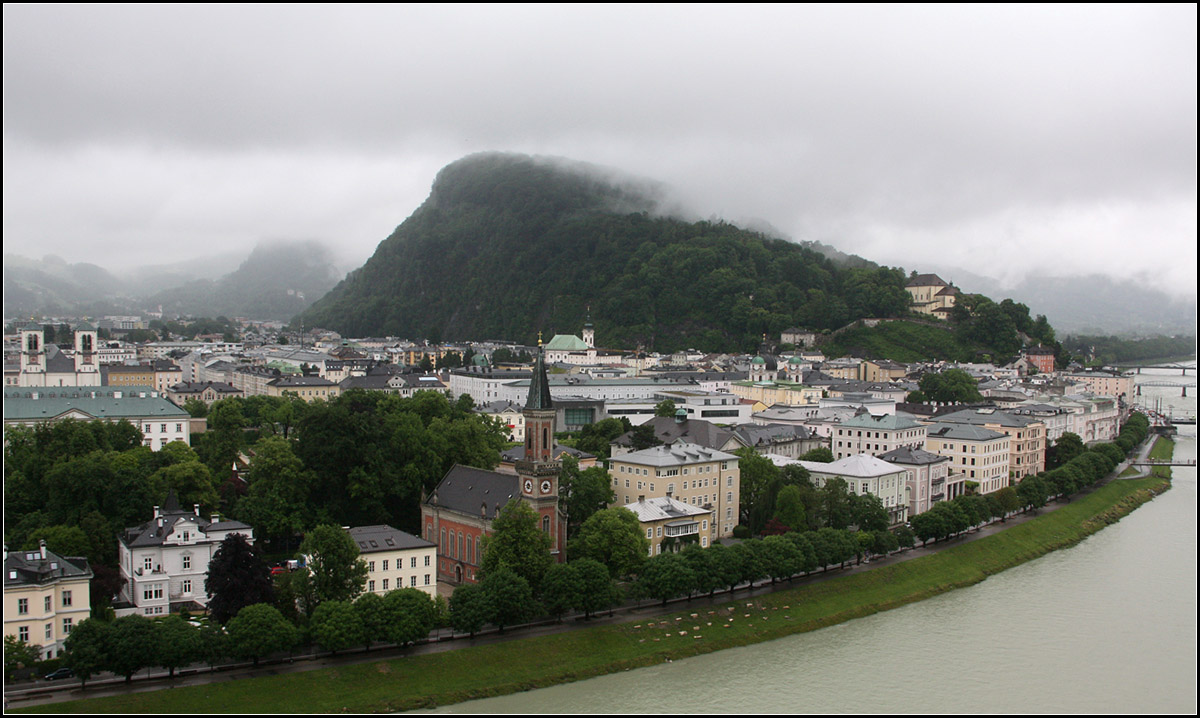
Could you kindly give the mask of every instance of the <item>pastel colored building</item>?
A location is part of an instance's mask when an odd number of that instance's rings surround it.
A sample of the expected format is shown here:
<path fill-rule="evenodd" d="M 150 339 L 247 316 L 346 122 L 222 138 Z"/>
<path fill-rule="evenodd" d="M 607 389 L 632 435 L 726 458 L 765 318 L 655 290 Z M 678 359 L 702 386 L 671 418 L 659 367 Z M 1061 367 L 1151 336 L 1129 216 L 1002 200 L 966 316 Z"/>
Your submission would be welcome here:
<path fill-rule="evenodd" d="M 716 519 L 710 527 L 710 540 L 730 537 L 739 520 L 740 494 L 740 471 L 736 455 L 681 440 L 669 445 L 662 445 L 613 457 L 609 469 L 616 497 L 614 506 L 627 506 L 643 498 L 672 497 L 686 504 L 712 511 Z"/>
<path fill-rule="evenodd" d="M 90 581 L 93 575 L 85 557 L 64 557 L 47 550 L 44 539 L 37 550 L 9 551 L 6 546 L 4 557 L 4 634 L 40 647 L 40 654 L 45 660 L 62 655 L 66 638 L 74 627 L 90 616 Z"/>

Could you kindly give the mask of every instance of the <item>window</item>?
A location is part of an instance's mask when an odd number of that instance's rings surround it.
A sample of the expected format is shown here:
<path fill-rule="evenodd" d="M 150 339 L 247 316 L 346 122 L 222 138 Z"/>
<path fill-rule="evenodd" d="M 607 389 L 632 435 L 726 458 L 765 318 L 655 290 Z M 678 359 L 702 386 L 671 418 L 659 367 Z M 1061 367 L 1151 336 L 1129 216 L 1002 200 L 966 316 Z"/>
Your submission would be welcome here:
<path fill-rule="evenodd" d="M 21 626 L 18 630 L 18 639 L 23 642 L 29 642 L 29 628 L 26 626 Z"/>
<path fill-rule="evenodd" d="M 186 579 L 181 582 L 181 593 L 185 594 L 190 594 L 192 591 L 192 582 L 190 579 Z"/>
<path fill-rule="evenodd" d="M 47 623 L 44 628 L 44 632 L 45 640 L 49 641 L 53 641 L 53 627 L 52 623 Z"/>
<path fill-rule="evenodd" d="M 183 570 L 191 570 L 191 556 L 185 553 L 182 557 L 182 566 Z M 185 541 L 186 539 L 186 533 L 185 535 Z"/>
<path fill-rule="evenodd" d="M 149 556 L 145 556 L 143 560 L 143 567 L 145 571 L 151 571 L 153 567 L 153 557 Z"/>
<path fill-rule="evenodd" d="M 424 560 L 424 564 L 426 567 L 430 566 L 430 556 L 426 555 Z"/>
<path fill-rule="evenodd" d="M 425 574 L 424 577 L 424 584 L 426 585 L 430 585 L 430 574 Z"/>
<path fill-rule="evenodd" d="M 375 570 L 375 563 L 374 561 L 370 561 L 369 563 L 368 561 L 368 571 L 370 572 L 374 572 Z"/>
<path fill-rule="evenodd" d="M 417 559 L 414 555 L 410 560 L 410 568 L 416 568 L 417 564 Z"/>
<path fill-rule="evenodd" d="M 384 571 L 388 571 L 389 569 L 389 560 L 383 560 L 382 563 L 382 570 Z"/>
<path fill-rule="evenodd" d="M 375 581 L 373 580 L 369 580 L 368 583 L 368 591 L 370 592 L 374 592 L 375 590 Z"/>
<path fill-rule="evenodd" d="M 64 635 L 69 635 L 73 627 L 73 618 L 67 617 L 69 618 L 63 618 L 62 621 L 63 631 Z"/>
<path fill-rule="evenodd" d="M 417 583 L 417 579 L 415 575 L 410 577 L 410 587 L 416 587 Z"/>
<path fill-rule="evenodd" d="M 182 432 L 182 424 L 177 423 L 176 426 L 175 431 L 178 432 Z"/>
<path fill-rule="evenodd" d="M 29 612 L 29 600 L 26 598 L 18 598 L 18 615 L 27 615 Z"/>
<path fill-rule="evenodd" d="M 160 427 L 160 433 L 166 433 L 167 431 L 167 425 L 165 424 L 161 424 Z"/>
<path fill-rule="evenodd" d="M 382 580 L 382 589 L 385 591 L 389 590 L 389 579 L 385 578 L 383 579 Z"/>
<path fill-rule="evenodd" d="M 52 609 L 52 596 L 44 596 L 44 612 L 49 613 Z"/>
<path fill-rule="evenodd" d="M 150 433 L 152 430 L 152 425 L 148 424 L 144 425 L 144 432 L 142 433 Z"/>

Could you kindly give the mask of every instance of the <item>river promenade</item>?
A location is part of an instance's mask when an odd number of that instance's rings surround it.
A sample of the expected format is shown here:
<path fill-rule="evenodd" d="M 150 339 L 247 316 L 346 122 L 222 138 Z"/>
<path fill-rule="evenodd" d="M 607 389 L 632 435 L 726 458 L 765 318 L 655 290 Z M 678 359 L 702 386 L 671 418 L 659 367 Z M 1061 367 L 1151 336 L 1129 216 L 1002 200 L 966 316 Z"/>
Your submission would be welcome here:
<path fill-rule="evenodd" d="M 508 630 L 505 634 L 485 633 L 472 638 L 453 636 L 450 631 L 435 632 L 428 643 L 404 649 L 392 648 L 334 656 L 298 655 L 255 668 L 247 664 L 223 667 L 214 672 L 203 666 L 195 666 L 172 680 L 167 679 L 164 671 L 143 672 L 129 685 L 120 678 L 106 676 L 89 682 L 87 690 L 81 692 L 77 682 L 56 685 L 42 682 L 10 685 L 5 693 L 11 707 L 16 708 L 73 700 L 223 682 L 249 677 L 295 673 L 410 656 L 448 651 L 471 646 L 479 646 L 519 638 L 546 635 L 612 623 L 637 622 L 684 606 L 697 607 L 722 604 L 783 589 L 790 589 L 903 562 L 986 537 L 1068 505 L 1053 502 L 1039 511 L 1010 517 L 1006 523 L 995 523 L 956 538 L 925 547 L 919 547 L 843 569 L 836 569 L 772 585 L 768 582 L 739 589 L 733 593 L 723 592 L 711 598 L 678 599 L 665 608 L 657 601 L 623 606 L 606 615 L 587 621 L 571 617 L 560 623 L 546 623 Z M 1127 461 L 1117 468 L 1106 481 L 1120 475 L 1132 463 Z M 1152 445 L 1152 440 L 1140 447 L 1139 460 L 1144 460 Z"/>

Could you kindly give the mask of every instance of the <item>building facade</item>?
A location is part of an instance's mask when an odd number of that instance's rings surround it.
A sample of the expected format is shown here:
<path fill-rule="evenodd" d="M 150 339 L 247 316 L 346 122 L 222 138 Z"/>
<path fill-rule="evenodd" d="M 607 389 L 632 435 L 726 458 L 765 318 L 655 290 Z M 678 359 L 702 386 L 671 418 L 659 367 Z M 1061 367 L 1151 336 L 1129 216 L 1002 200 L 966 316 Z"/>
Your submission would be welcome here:
<path fill-rule="evenodd" d="M 238 521 L 222 520 L 218 516 L 202 517 L 198 503 L 191 511 L 181 509 L 172 490 L 164 505 L 155 507 L 151 520 L 139 526 L 128 528 L 118 536 L 119 570 L 124 583 L 115 606 L 117 616 L 135 614 L 149 616 L 164 615 L 173 611 L 203 609 L 209 604 L 204 585 L 210 560 L 226 537 L 234 533 L 244 535 L 251 544 L 254 540 L 252 527 Z"/>
<path fill-rule="evenodd" d="M 47 550 L 45 540 L 41 540 L 39 550 L 4 552 L 4 634 L 40 647 L 40 655 L 46 660 L 62 655 L 66 638 L 74 627 L 90 616 L 90 581 L 93 575 L 85 557 L 64 557 Z"/>
<path fill-rule="evenodd" d="M 706 509 L 714 513 L 715 519 L 710 528 L 710 540 L 730 537 L 739 520 L 740 498 L 740 474 L 738 456 L 681 440 L 671 445 L 658 446 L 613 457 L 609 469 L 616 497 L 614 506 L 626 506 L 644 499 L 669 496 L 689 505 Z"/>
<path fill-rule="evenodd" d="M 413 588 L 424 591 L 432 598 L 436 598 L 436 544 L 386 525 L 373 525 L 347 529 L 348 533 L 359 549 L 361 558 L 367 563 L 368 573 L 364 586 L 364 592 L 382 595 L 392 590 L 404 588 Z"/>

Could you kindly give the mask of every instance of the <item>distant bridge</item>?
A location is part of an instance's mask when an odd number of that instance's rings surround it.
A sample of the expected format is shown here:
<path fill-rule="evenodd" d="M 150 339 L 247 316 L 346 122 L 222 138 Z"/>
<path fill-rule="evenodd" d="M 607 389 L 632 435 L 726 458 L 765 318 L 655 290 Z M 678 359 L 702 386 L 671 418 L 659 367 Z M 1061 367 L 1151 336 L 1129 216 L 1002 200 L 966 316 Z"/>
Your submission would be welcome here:
<path fill-rule="evenodd" d="M 1142 369 L 1176 369 L 1181 370 L 1181 374 L 1185 375 L 1190 371 L 1195 372 L 1197 367 L 1193 365 L 1186 365 L 1179 363 L 1169 363 L 1171 364 L 1153 365 L 1124 365 L 1120 364 L 1112 365 L 1114 368 L 1127 370 L 1131 369 L 1135 370 L 1135 373 L 1140 374 Z"/>
<path fill-rule="evenodd" d="M 1172 460 L 1150 459 L 1144 460 L 1135 460 L 1130 462 L 1130 466 L 1197 466 L 1196 459 L 1186 460 Z"/>
<path fill-rule="evenodd" d="M 1187 397 L 1187 388 L 1196 388 L 1196 382 L 1152 381 L 1150 382 L 1140 382 L 1136 384 L 1135 396 L 1142 396 L 1142 387 L 1162 387 L 1181 388 L 1181 397 Z"/>

